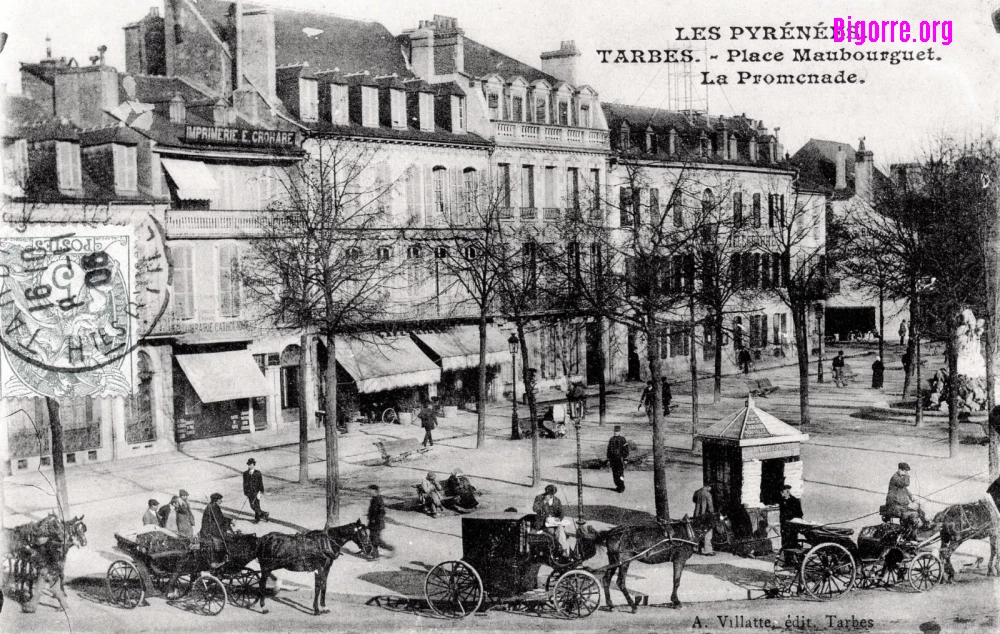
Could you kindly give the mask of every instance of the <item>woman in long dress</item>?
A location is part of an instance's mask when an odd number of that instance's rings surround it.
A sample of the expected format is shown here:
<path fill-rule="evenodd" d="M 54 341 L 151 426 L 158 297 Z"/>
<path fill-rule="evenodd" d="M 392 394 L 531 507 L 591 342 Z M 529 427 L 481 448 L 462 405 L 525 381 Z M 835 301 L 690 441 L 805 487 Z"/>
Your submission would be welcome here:
<path fill-rule="evenodd" d="M 872 389 L 882 389 L 884 381 L 884 365 L 879 356 L 876 358 L 872 365 Z"/>

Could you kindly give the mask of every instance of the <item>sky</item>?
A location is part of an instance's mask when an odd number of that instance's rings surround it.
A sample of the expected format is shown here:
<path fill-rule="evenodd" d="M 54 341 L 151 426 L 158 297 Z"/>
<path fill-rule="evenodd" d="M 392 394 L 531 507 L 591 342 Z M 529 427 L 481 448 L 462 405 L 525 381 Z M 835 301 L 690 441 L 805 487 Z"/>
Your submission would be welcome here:
<path fill-rule="evenodd" d="M 751 2 L 724 0 L 679 1 L 668 0 L 261 0 L 260 4 L 331 12 L 342 16 L 382 22 L 394 35 L 438 14 L 456 18 L 466 36 L 537 67 L 540 52 L 558 49 L 561 40 L 574 40 L 582 54 L 577 63 L 579 82 L 593 86 L 604 101 L 658 107 L 674 106 L 669 85 L 683 76 L 683 64 L 603 64 L 597 50 L 693 48 L 697 63 L 690 65 L 693 85 L 691 101 L 679 101 L 720 116 L 745 113 L 778 133 L 785 150 L 792 153 L 812 137 L 856 144 L 861 136 L 880 165 L 919 158 L 941 134 L 970 139 L 993 130 L 1000 118 L 1000 37 L 990 22 L 990 12 L 1000 8 L 1000 0 L 935 0 L 922 2 L 867 0 L 863 3 L 828 0 L 817 2 L 757 0 Z M 106 61 L 124 71 L 124 35 L 122 27 L 143 17 L 153 5 L 162 8 L 162 0 L 34 0 L 4 2 L 0 12 L 0 29 L 10 35 L 5 49 L 0 55 L 0 80 L 11 94 L 20 91 L 18 63 L 44 58 L 46 34 L 52 38 L 53 56 L 74 57 L 83 65 L 102 43 L 108 47 Z M 859 20 L 910 20 L 915 32 L 921 20 L 952 21 L 952 43 L 836 43 L 832 41 L 772 41 L 730 40 L 730 27 L 833 24 L 835 18 Z M 882 62 L 792 62 L 793 48 L 857 52 L 902 50 L 918 52 L 931 47 L 941 60 L 890 64 Z M 735 73 L 837 73 L 842 69 L 865 81 L 851 85 L 737 85 Z M 729 49 L 785 53 L 783 62 L 727 63 Z M 677 41 L 677 27 L 720 27 L 721 40 L 693 42 Z M 701 85 L 703 70 L 712 75 L 727 74 L 729 85 Z"/>

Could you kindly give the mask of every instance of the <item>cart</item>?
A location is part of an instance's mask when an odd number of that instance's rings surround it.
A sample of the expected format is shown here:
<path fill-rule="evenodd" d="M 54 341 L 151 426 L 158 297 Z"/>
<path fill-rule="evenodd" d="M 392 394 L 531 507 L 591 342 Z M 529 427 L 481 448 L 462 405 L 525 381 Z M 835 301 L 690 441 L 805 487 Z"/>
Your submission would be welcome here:
<path fill-rule="evenodd" d="M 140 531 L 129 531 L 114 534 L 118 545 L 113 549 L 129 558 L 116 560 L 109 566 L 106 577 L 106 587 L 112 603 L 129 610 L 143 604 L 148 596 L 163 595 L 169 602 L 187 598 L 199 613 L 214 616 L 221 612 L 227 602 L 247 609 L 258 599 L 259 572 L 245 567 L 228 564 L 212 569 L 208 558 L 202 550 L 198 541 L 180 537 L 169 531 L 157 528 Z"/>
<path fill-rule="evenodd" d="M 857 543 L 853 540 L 853 529 L 817 525 L 798 521 L 797 543 L 791 546 L 784 546 L 777 555 L 774 563 L 775 595 L 788 596 L 803 593 L 813 598 L 823 600 L 833 599 L 857 587 L 864 588 L 891 587 L 905 580 L 913 590 L 920 592 L 931 589 L 940 582 L 943 576 L 943 566 L 939 558 L 929 548 L 940 537 L 935 534 L 923 540 L 917 540 L 911 528 L 888 522 L 878 525 L 865 527 L 860 531 Z"/>
<path fill-rule="evenodd" d="M 565 560 L 558 556 L 559 548 L 553 535 L 532 530 L 534 515 L 530 514 L 521 516 L 513 513 L 476 513 L 462 518 L 463 559 L 440 563 L 431 569 L 425 580 L 424 595 L 428 605 L 435 614 L 447 618 L 464 618 L 483 609 L 513 609 L 532 608 L 538 610 L 549 607 L 565 618 L 585 618 L 596 611 L 600 604 L 601 584 L 593 574 L 580 568 L 583 559 L 577 555 Z M 539 587 L 539 573 L 543 564 L 552 568 L 543 589 Z"/>

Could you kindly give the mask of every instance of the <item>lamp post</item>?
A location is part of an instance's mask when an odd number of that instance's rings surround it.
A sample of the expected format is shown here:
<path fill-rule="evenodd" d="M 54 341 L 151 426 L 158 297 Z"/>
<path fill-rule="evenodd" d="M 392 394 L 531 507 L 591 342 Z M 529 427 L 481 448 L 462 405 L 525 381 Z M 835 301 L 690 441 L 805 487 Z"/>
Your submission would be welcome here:
<path fill-rule="evenodd" d="M 517 376 L 516 369 L 516 357 L 520 341 L 516 334 L 512 334 L 508 340 L 509 348 L 512 360 L 512 400 L 511 439 L 516 440 L 520 439 L 520 434 L 517 408 L 516 387 Z"/>
<path fill-rule="evenodd" d="M 580 435 L 581 423 L 583 417 L 587 395 L 585 390 L 579 383 L 570 388 L 568 395 L 568 403 L 570 416 L 573 420 L 576 433 L 576 458 L 577 486 L 578 500 L 577 525 L 584 525 L 583 514 L 583 495 L 581 439 Z"/>

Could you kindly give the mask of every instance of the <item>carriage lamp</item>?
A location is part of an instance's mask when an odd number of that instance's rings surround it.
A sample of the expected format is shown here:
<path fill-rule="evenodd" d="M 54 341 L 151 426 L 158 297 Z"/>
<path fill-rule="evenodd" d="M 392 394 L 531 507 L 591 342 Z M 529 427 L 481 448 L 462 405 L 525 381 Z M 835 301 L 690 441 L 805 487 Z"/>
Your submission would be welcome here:
<path fill-rule="evenodd" d="M 570 416 L 573 420 L 576 433 L 576 458 L 578 510 L 577 525 L 581 526 L 585 523 L 583 519 L 583 495 L 581 439 L 580 435 L 581 423 L 584 413 L 587 395 L 582 386 L 575 385 L 569 389 L 567 397 Z"/>
<path fill-rule="evenodd" d="M 517 381 L 516 370 L 516 357 L 520 341 L 516 334 L 512 334 L 508 340 L 509 348 L 512 360 L 512 399 L 511 440 L 518 440 L 520 437 L 520 433 L 517 409 L 516 382 Z"/>

